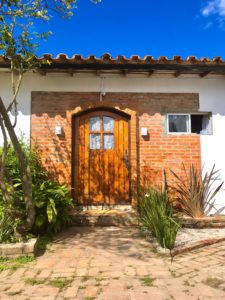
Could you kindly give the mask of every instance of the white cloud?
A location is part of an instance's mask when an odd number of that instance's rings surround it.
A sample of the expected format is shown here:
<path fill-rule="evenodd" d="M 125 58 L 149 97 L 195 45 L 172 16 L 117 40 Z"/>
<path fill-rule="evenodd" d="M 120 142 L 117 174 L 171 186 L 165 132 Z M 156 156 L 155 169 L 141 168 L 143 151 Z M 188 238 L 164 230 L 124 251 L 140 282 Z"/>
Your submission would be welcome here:
<path fill-rule="evenodd" d="M 225 0 L 211 0 L 203 7 L 202 11 L 202 15 L 207 16 L 211 16 L 209 15 L 215 14 L 219 15 L 219 16 L 224 18 L 225 16 Z"/>

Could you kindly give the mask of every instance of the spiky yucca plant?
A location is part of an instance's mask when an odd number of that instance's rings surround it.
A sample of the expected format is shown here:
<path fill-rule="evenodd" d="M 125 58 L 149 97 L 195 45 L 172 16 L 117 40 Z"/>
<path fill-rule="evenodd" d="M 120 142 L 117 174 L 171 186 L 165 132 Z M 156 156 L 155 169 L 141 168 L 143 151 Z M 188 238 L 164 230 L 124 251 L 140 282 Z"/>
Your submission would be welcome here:
<path fill-rule="evenodd" d="M 172 188 L 176 195 L 176 200 L 180 205 L 183 212 L 187 215 L 193 218 L 200 218 L 205 216 L 209 214 L 213 209 L 218 213 L 223 212 L 224 206 L 218 210 L 216 210 L 215 205 L 215 197 L 221 188 L 223 184 L 223 182 L 216 186 L 216 181 L 220 180 L 219 175 L 219 170 L 215 170 L 215 163 L 210 172 L 206 172 L 202 179 L 202 170 L 198 170 L 192 163 L 188 172 L 184 164 L 183 163 L 182 168 L 185 175 L 182 177 L 178 176 L 175 172 L 171 170 L 176 180 L 175 184 Z"/>

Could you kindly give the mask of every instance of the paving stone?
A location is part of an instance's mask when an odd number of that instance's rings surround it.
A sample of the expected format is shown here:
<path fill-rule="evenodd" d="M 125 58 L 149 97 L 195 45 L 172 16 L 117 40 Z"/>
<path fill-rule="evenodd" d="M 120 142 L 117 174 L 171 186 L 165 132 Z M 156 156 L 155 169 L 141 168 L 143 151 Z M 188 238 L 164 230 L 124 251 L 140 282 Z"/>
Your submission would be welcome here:
<path fill-rule="evenodd" d="M 76 276 L 86 276 L 88 274 L 88 270 L 86 268 L 84 269 L 77 269 L 76 272 Z"/>
<path fill-rule="evenodd" d="M 0 281 L 1 281 L 6 277 L 9 275 L 10 271 L 11 270 L 5 270 L 1 272 Z"/>
<path fill-rule="evenodd" d="M 13 284 L 11 288 L 8 290 L 7 289 L 7 294 L 17 294 L 21 292 L 24 288 L 25 284 L 22 282 L 17 283 Z"/>
<path fill-rule="evenodd" d="M 135 276 L 136 274 L 136 272 L 134 268 L 130 267 L 126 267 L 125 270 L 125 274 L 129 276 Z"/>
<path fill-rule="evenodd" d="M 145 276 L 149 274 L 149 272 L 146 267 L 137 267 L 136 270 L 137 275 L 140 276 Z"/>
<path fill-rule="evenodd" d="M 77 295 L 78 291 L 78 287 L 76 286 L 71 286 L 69 287 L 65 290 L 63 294 L 65 295 L 63 296 L 67 299 L 68 298 L 75 298 Z"/>
<path fill-rule="evenodd" d="M 91 268 L 88 270 L 88 275 L 91 276 L 97 276 L 99 273 L 99 268 L 95 267 Z"/>
<path fill-rule="evenodd" d="M 12 300 L 12 297 L 5 294 L 1 294 L 0 296 L 0 300 Z"/>
<path fill-rule="evenodd" d="M 62 272 L 64 273 L 54 273 L 50 275 L 51 279 L 62 278 L 70 278 L 74 276 L 74 273 L 66 273 Z"/>
<path fill-rule="evenodd" d="M 37 276 L 36 278 L 39 279 L 45 279 L 49 277 L 51 273 L 51 270 L 42 270 Z"/>
<path fill-rule="evenodd" d="M 32 285 L 26 284 L 24 288 L 23 296 L 24 295 L 26 295 L 30 297 L 35 295 L 36 293 L 36 291 L 38 287 L 37 285 Z"/>
<path fill-rule="evenodd" d="M 50 296 L 54 297 L 58 294 L 59 290 L 59 288 L 48 285 L 38 285 L 35 290 L 36 295 L 40 295 L 40 297 L 46 297 L 52 295 Z"/>
<path fill-rule="evenodd" d="M 87 286 L 85 292 L 85 297 L 88 298 L 96 298 L 98 293 L 99 288 L 95 286 Z"/>
<path fill-rule="evenodd" d="M 32 269 L 27 269 L 24 274 L 24 277 L 29 278 L 34 278 L 38 274 L 43 271 L 42 269 L 38 269 L 30 268 Z"/>
<path fill-rule="evenodd" d="M 11 276 L 10 275 L 11 279 L 15 280 L 23 276 L 25 272 L 25 269 L 24 268 L 21 268 L 17 269 Z"/>

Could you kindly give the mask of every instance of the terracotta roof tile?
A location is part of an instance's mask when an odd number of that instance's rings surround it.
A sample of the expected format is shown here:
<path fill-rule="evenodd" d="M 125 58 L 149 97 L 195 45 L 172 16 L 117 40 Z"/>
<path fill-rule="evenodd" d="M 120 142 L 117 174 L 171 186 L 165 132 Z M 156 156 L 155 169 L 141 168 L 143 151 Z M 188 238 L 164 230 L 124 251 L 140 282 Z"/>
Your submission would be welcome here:
<path fill-rule="evenodd" d="M 115 59 L 108 53 L 103 54 L 100 58 L 95 57 L 97 56 L 91 55 L 86 58 L 85 58 L 79 54 L 77 54 L 73 55 L 70 59 L 65 53 L 61 53 L 54 57 L 50 54 L 45 54 L 44 53 L 42 57 L 36 58 L 40 61 L 48 59 L 49 60 L 53 61 L 55 63 L 65 62 L 72 63 L 77 62 L 81 62 L 86 63 L 84 62 L 105 63 L 131 63 L 129 62 L 135 63 L 133 62 L 140 63 L 153 62 L 155 63 L 160 62 L 169 63 L 173 62 L 174 63 L 178 62 L 183 63 L 188 63 L 186 62 L 199 64 L 204 63 L 225 63 L 225 61 L 223 61 L 221 57 L 215 57 L 211 59 L 205 57 L 198 59 L 194 56 L 188 56 L 187 59 L 183 59 L 182 57 L 177 55 L 175 57 L 174 55 L 172 59 L 169 59 L 165 56 L 161 56 L 157 59 L 155 59 L 151 56 L 148 55 L 143 58 L 143 60 L 140 56 L 136 55 L 132 55 L 128 60 L 125 56 L 122 55 L 118 55 Z M 2 56 L 0 56 L 0 63 L 9 61 L 8 60 Z"/>
<path fill-rule="evenodd" d="M 182 57 L 180 56 L 174 56 L 173 59 L 173 61 L 177 62 L 181 62 L 182 61 Z"/>
<path fill-rule="evenodd" d="M 223 62 L 221 58 L 222 57 L 214 57 L 213 60 L 213 62 L 220 63 L 222 63 Z"/>
<path fill-rule="evenodd" d="M 74 54 L 71 58 L 63 53 L 54 57 L 50 54 L 46 54 L 36 59 L 40 62 L 45 62 L 47 59 L 51 64 L 43 64 L 40 69 L 50 70 L 54 71 L 68 69 L 81 70 L 79 69 L 86 70 L 124 70 L 154 72 L 158 70 L 163 71 L 175 71 L 178 76 L 182 73 L 189 73 L 206 74 L 207 72 L 212 74 L 216 73 L 225 75 L 225 61 L 220 57 L 215 57 L 211 59 L 204 57 L 199 59 L 194 56 L 188 56 L 186 60 L 176 54 L 171 60 L 165 56 L 161 56 L 156 59 L 149 55 L 142 58 L 137 55 L 132 55 L 129 59 L 122 55 L 118 55 L 115 59 L 108 53 L 103 54 L 100 58 L 93 55 L 86 57 L 84 57 L 79 54 Z M 10 65 L 9 60 L 2 56 L 0 56 L 0 68 L 8 68 Z"/>

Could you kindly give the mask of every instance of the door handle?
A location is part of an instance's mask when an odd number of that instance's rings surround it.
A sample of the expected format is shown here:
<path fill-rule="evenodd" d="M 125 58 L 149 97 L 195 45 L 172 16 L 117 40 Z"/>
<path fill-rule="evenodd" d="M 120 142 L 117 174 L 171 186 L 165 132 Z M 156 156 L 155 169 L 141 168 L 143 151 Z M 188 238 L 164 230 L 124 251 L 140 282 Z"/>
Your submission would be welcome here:
<path fill-rule="evenodd" d="M 129 159 L 128 150 L 125 150 L 124 153 L 124 162 L 127 168 L 129 165 Z"/>

